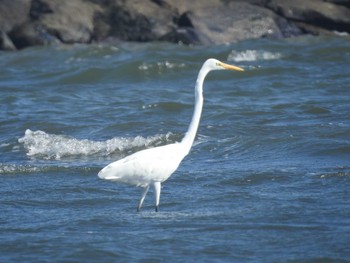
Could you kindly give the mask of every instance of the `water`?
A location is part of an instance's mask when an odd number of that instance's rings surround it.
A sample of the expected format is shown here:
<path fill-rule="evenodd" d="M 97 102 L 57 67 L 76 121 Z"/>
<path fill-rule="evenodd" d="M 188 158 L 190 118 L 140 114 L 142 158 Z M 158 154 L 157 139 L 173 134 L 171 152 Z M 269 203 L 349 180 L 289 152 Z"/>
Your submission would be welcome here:
<path fill-rule="evenodd" d="M 350 212 L 349 208 L 350 166 L 350 48 L 348 39 L 304 37 L 287 40 L 255 40 L 214 47 L 189 47 L 162 43 L 140 44 L 55 46 L 32 48 L 12 53 L 1 53 L 0 90 L 0 204 L 0 262 L 7 262 L 121 262 L 137 261 L 162 262 L 170 261 L 228 262 L 350 262 Z M 213 72 L 207 78 L 204 89 L 205 103 L 199 132 L 192 151 L 172 177 L 163 184 L 160 211 L 155 214 L 153 193 L 148 194 L 142 211 L 136 214 L 136 206 L 141 193 L 139 188 L 99 180 L 96 175 L 103 166 L 138 150 L 174 142 L 182 139 L 191 118 L 193 106 L 193 87 L 200 65 L 210 56 L 246 68 L 245 72 Z"/>

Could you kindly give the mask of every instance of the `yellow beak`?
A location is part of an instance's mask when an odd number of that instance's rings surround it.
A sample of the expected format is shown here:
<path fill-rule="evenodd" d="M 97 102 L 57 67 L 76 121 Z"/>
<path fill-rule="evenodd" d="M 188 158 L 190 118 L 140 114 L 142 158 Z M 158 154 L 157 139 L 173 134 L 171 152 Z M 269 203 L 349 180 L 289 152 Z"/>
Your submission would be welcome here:
<path fill-rule="evenodd" d="M 221 62 L 220 65 L 225 69 L 230 70 L 243 71 L 245 70 L 241 68 L 236 66 L 231 65 Z"/>

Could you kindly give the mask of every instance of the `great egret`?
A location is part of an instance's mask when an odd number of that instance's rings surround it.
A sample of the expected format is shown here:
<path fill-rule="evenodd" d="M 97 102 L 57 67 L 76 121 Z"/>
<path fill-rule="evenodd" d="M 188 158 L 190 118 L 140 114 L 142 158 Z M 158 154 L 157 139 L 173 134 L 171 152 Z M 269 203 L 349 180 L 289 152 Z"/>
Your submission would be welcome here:
<path fill-rule="evenodd" d="M 184 157 L 189 153 L 195 138 L 199 124 L 202 110 L 203 102 L 202 88 L 205 77 L 211 70 L 231 70 L 244 71 L 242 68 L 226 64 L 215 59 L 207 59 L 199 72 L 195 87 L 195 103 L 193 116 L 187 132 L 181 142 L 166 145 L 142 150 L 110 164 L 103 168 L 98 174 L 99 178 L 143 187 L 141 198 L 137 207 L 137 211 L 140 211 L 142 205 L 150 186 L 154 186 L 155 200 L 155 211 L 159 212 L 159 206 L 161 187 L 161 183 L 167 180 L 178 167 Z"/>

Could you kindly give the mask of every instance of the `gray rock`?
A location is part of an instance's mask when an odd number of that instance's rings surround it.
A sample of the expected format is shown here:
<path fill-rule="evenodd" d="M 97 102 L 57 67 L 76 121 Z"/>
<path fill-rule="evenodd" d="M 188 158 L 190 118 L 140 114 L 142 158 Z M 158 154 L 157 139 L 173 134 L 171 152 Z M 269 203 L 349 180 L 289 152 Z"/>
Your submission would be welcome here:
<path fill-rule="evenodd" d="M 30 46 L 43 45 L 47 45 L 55 43 L 60 43 L 60 41 L 54 36 L 48 33 L 45 27 L 42 26 L 42 24 L 34 22 L 29 22 L 16 27 L 9 33 L 9 35 L 16 48 L 21 49 Z"/>
<path fill-rule="evenodd" d="M 107 19 L 109 26 L 109 36 L 116 37 L 123 40 L 132 41 L 149 41 L 162 39 L 166 35 L 174 29 L 175 25 L 173 21 L 177 14 L 167 5 L 157 4 L 157 1 L 131 0 L 126 1 L 115 1 L 106 8 L 105 16 Z"/>
<path fill-rule="evenodd" d="M 80 0 L 70 1 L 72 0 L 41 0 L 42 5 L 37 6 L 41 9 L 43 4 L 45 6 L 44 13 L 40 10 L 32 10 L 32 15 L 36 14 L 40 23 L 48 32 L 56 37 L 64 43 L 87 43 L 91 42 L 94 28 L 94 17 L 96 12 L 100 12 L 101 8 L 97 5 L 93 3 Z"/>
<path fill-rule="evenodd" d="M 11 40 L 8 36 L 4 31 L 0 31 L 0 50 L 12 51 L 17 49 Z"/>
<path fill-rule="evenodd" d="M 310 0 L 306 1 L 302 0 L 295 0 L 291 1 L 285 0 L 271 0 L 266 6 L 281 16 L 285 17 L 285 18 L 295 22 L 301 28 L 310 33 L 319 34 L 325 33 L 327 31 L 350 32 L 350 10 L 346 7 L 342 5 L 337 5 L 334 0 L 333 3 L 320 0 Z M 345 3 L 345 1 L 336 1 L 341 2 Z"/>
<path fill-rule="evenodd" d="M 15 28 L 29 21 L 28 15 L 30 8 L 30 1 L 16 0 L 0 0 L 0 49 L 7 50 L 17 50 L 15 45 L 9 36 L 9 33 Z"/>
<path fill-rule="evenodd" d="M 262 7 L 253 5 L 249 3 L 237 1 L 230 1 L 226 3 L 217 0 L 208 2 L 192 1 L 183 1 L 179 0 L 176 4 L 179 13 L 182 13 L 178 22 L 178 33 L 182 33 L 179 41 L 192 44 L 221 44 L 230 43 L 246 39 L 251 39 L 265 37 L 283 37 L 296 35 L 301 33 L 295 25 L 291 24 L 286 20 L 269 10 Z M 176 34 L 170 36 L 176 40 Z M 172 2 L 169 0 L 169 5 Z"/>
<path fill-rule="evenodd" d="M 0 0 L 0 30 L 6 33 L 10 32 L 13 28 L 22 24 L 28 21 L 29 21 L 28 15 L 30 10 L 31 3 L 30 1 L 16 0 Z"/>
<path fill-rule="evenodd" d="M 323 34 L 332 34 L 336 31 L 350 33 L 350 0 L 220 0 L 205 1 L 201 0 L 94 0 L 0 0 L 0 49 L 7 50 L 13 50 L 34 45 L 46 45 L 56 43 L 85 43 L 107 41 L 168 41 L 176 43 L 209 45 L 230 43 L 242 40 L 267 37 L 272 38 L 290 37 L 304 33 Z"/>

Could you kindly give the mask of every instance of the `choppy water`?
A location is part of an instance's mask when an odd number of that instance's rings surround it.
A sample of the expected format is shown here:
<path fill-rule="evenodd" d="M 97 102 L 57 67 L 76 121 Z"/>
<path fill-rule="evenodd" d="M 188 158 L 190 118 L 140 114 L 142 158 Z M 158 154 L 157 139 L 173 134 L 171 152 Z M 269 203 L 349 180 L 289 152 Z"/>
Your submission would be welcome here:
<path fill-rule="evenodd" d="M 0 181 L 0 262 L 111 262 L 147 260 L 151 262 L 185 261 L 208 262 L 350 262 L 350 194 L 350 50 L 349 39 L 308 37 L 285 40 L 257 40 L 216 47 L 187 47 L 162 43 L 106 45 L 83 45 L 34 48 L 12 53 L 0 53 Z M 153 194 L 148 193 L 142 212 L 136 213 L 140 189 L 99 180 L 96 173 L 106 164 L 141 149 L 174 142 L 181 139 L 191 118 L 193 106 L 193 87 L 200 65 L 210 56 L 246 68 L 245 72 L 213 72 L 207 78 L 204 89 L 205 102 L 199 133 L 192 151 L 172 177 L 163 185 L 160 214 L 153 211 Z"/>

